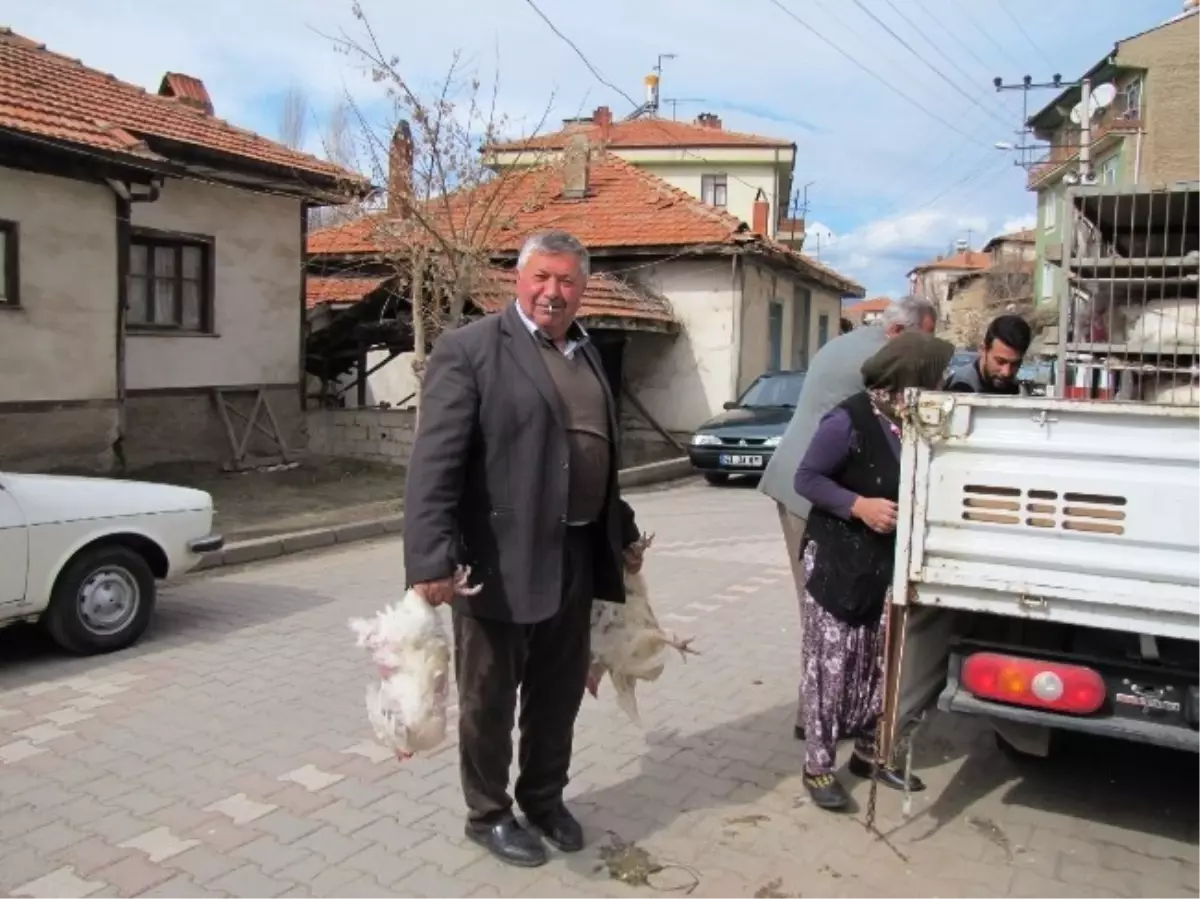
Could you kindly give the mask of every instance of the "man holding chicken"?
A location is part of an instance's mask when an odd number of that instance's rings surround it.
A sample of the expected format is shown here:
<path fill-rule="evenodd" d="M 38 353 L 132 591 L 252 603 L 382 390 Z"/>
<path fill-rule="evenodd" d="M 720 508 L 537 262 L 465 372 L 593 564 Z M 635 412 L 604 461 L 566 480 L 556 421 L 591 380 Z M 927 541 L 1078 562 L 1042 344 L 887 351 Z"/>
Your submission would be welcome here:
<path fill-rule="evenodd" d="M 624 601 L 623 570 L 642 567 L 634 511 L 619 497 L 616 409 L 599 355 L 576 318 L 587 282 L 590 257 L 580 242 L 565 232 L 553 231 L 527 239 L 518 258 L 517 299 L 502 312 L 441 335 L 430 356 L 423 384 L 418 428 L 407 475 L 404 544 L 406 579 L 430 604 L 451 604 L 460 713 L 460 769 L 468 813 L 467 836 L 509 864 L 532 867 L 547 861 L 539 835 L 564 852 L 583 848 L 583 829 L 562 803 L 571 757 L 574 724 L 588 679 L 591 600 Z M 508 791 L 515 716 L 520 733 L 515 799 L 531 828 L 517 822 Z M 457 565 L 469 565 L 481 589 L 471 597 L 457 594 L 453 578 Z"/>

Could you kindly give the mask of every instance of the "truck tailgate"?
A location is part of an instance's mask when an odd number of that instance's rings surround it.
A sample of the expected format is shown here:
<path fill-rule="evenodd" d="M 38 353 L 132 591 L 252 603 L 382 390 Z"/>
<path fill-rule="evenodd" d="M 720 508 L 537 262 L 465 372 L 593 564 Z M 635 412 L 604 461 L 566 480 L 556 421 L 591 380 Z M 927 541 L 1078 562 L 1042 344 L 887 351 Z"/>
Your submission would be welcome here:
<path fill-rule="evenodd" d="M 1001 397 L 922 392 L 904 428 L 894 602 L 1016 616 L 1195 640 L 1200 612 L 1200 409 L 1132 403 Z"/>

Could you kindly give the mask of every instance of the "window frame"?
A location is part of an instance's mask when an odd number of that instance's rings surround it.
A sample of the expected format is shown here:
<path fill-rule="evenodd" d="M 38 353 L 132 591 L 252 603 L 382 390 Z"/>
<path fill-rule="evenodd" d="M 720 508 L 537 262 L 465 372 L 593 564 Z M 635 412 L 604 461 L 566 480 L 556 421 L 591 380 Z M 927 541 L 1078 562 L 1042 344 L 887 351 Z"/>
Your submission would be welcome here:
<path fill-rule="evenodd" d="M 1044 231 L 1051 231 L 1057 228 L 1057 195 L 1052 191 L 1048 191 L 1042 206 L 1042 227 Z"/>
<path fill-rule="evenodd" d="M 133 333 L 171 335 L 212 335 L 215 331 L 215 239 L 209 235 L 181 232 L 134 226 L 131 230 L 127 248 L 125 315 L 126 330 Z M 146 283 L 146 310 L 148 319 L 154 309 L 154 258 L 156 253 L 167 249 L 173 250 L 175 264 L 173 277 L 175 306 L 178 313 L 177 318 L 169 322 L 147 321 L 135 321 L 131 319 L 130 296 L 134 279 L 139 278 Z M 185 326 L 183 322 L 183 287 L 184 281 L 183 250 L 190 247 L 200 249 L 200 323 L 197 327 Z M 145 246 L 147 250 L 146 271 L 137 276 L 133 269 L 133 251 L 135 246 Z"/>
<path fill-rule="evenodd" d="M 701 198 L 703 203 L 717 208 L 728 209 L 728 177 L 726 173 L 711 173 L 701 175 Z M 716 200 L 718 187 L 721 191 L 722 200 L 719 204 Z"/>
<path fill-rule="evenodd" d="M 0 233 L 4 234 L 3 249 L 3 256 L 0 260 L 0 281 L 3 287 L 3 293 L 0 297 L 0 308 L 17 308 L 21 307 L 20 296 L 20 227 L 17 221 L 4 219 L 0 219 Z"/>

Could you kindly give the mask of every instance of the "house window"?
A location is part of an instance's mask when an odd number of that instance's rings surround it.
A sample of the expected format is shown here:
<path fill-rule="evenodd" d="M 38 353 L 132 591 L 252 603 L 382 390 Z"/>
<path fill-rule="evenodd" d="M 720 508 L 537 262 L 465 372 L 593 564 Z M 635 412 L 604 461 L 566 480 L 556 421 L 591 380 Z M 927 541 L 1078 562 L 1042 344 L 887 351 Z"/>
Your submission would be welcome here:
<path fill-rule="evenodd" d="M 829 326 L 830 318 L 828 314 L 822 314 L 818 316 L 817 339 L 817 346 L 819 350 L 823 346 L 829 341 Z"/>
<path fill-rule="evenodd" d="M 723 208 L 727 206 L 727 176 L 723 173 L 713 175 L 702 175 L 702 199 L 704 203 Z"/>
<path fill-rule="evenodd" d="M 1043 229 L 1048 231 L 1053 230 L 1056 226 L 1057 198 L 1053 193 L 1047 193 L 1042 204 L 1042 219 Z"/>
<path fill-rule="evenodd" d="M 769 305 L 768 318 L 769 352 L 768 371 L 779 371 L 782 367 L 782 342 L 783 320 L 783 307 L 781 303 L 772 301 Z"/>
<path fill-rule="evenodd" d="M 19 306 L 19 232 L 17 222 L 0 220 L 0 306 Z"/>
<path fill-rule="evenodd" d="M 1115 155 L 1109 157 L 1100 164 L 1099 169 L 1099 182 L 1104 185 L 1117 184 L 1118 164 L 1118 157 Z"/>
<path fill-rule="evenodd" d="M 212 330 L 213 246 L 211 239 L 201 237 L 179 236 L 140 230 L 134 232 L 130 241 L 127 307 L 127 325 L 132 328 L 194 332 L 206 332 Z"/>
<path fill-rule="evenodd" d="M 1045 262 L 1042 265 L 1040 292 L 1040 299 L 1047 300 L 1053 296 L 1054 278 L 1054 267 L 1051 263 Z"/>
<path fill-rule="evenodd" d="M 1121 116 L 1126 119 L 1135 120 L 1142 118 L 1141 101 L 1143 89 L 1143 81 L 1141 77 L 1137 77 L 1128 83 L 1124 89 L 1125 101 L 1125 108 Z"/>

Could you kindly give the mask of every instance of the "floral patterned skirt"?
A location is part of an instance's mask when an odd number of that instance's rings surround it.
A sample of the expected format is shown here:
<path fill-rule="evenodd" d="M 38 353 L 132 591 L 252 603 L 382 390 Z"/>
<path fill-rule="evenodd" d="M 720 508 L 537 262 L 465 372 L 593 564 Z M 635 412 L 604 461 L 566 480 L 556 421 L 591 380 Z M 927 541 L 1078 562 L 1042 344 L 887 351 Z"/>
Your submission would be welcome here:
<path fill-rule="evenodd" d="M 856 627 L 840 621 L 827 611 L 806 590 L 803 602 L 802 672 L 801 689 L 804 698 L 806 721 L 806 771 L 812 775 L 832 773 L 836 767 L 837 741 L 851 737 L 856 738 L 856 748 L 867 757 L 873 756 L 876 725 L 883 706 L 885 626 L 883 616 L 871 624 Z M 806 579 L 812 575 L 819 548 L 811 539 L 805 546 L 802 560 Z"/>

